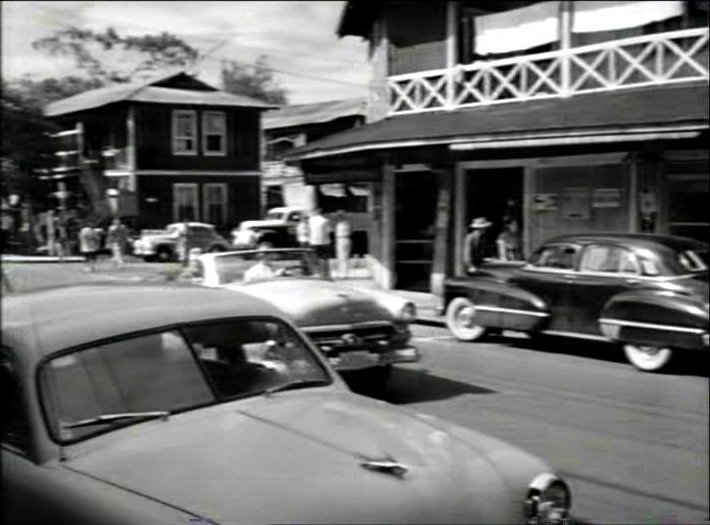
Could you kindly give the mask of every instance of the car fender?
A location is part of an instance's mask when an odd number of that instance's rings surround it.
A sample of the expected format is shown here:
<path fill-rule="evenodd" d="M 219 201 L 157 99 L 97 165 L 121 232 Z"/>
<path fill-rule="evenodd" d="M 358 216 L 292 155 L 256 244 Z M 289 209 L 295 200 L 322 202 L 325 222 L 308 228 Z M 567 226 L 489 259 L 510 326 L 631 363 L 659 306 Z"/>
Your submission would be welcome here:
<path fill-rule="evenodd" d="M 549 317 L 549 311 L 545 302 L 536 295 L 510 284 L 507 280 L 483 276 L 479 278 L 457 278 L 446 280 L 445 301 L 447 306 L 455 297 L 465 297 L 472 301 L 476 307 L 476 322 L 483 326 L 504 328 L 523 331 L 541 330 Z"/>
<path fill-rule="evenodd" d="M 621 293 L 611 298 L 602 309 L 599 321 L 600 329 L 605 336 L 617 341 L 634 344 L 659 345 L 689 349 L 708 347 L 708 305 L 701 298 L 687 294 L 664 290 L 635 290 Z"/>

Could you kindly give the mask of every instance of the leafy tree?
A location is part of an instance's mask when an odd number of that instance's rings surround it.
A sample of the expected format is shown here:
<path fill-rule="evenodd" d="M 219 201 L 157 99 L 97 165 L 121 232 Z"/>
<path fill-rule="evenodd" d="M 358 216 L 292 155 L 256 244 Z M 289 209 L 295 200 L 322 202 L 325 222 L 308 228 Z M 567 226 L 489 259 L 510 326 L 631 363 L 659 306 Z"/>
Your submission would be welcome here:
<path fill-rule="evenodd" d="M 221 75 L 223 88 L 226 92 L 244 95 L 263 100 L 276 105 L 286 105 L 288 101 L 288 91 L 277 84 L 264 56 L 261 56 L 253 67 L 229 60 L 223 61 Z"/>
<path fill-rule="evenodd" d="M 91 78 L 105 84 L 128 82 L 143 74 L 171 68 L 182 69 L 190 67 L 198 57 L 198 51 L 180 38 L 172 34 L 164 32 L 157 35 L 121 36 L 111 26 L 102 32 L 69 27 L 60 30 L 52 35 L 32 42 L 35 49 L 47 52 L 53 56 L 65 56 L 73 59 L 77 68 L 85 73 Z"/>

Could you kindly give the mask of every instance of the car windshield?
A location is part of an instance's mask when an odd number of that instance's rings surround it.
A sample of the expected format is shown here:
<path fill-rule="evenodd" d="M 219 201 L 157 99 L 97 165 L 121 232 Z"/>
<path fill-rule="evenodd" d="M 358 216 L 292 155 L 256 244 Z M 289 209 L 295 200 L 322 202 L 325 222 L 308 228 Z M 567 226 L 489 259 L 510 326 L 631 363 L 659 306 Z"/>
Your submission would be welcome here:
<path fill-rule="evenodd" d="M 136 422 L 154 419 L 167 420 L 171 414 L 232 399 L 272 393 L 289 389 L 331 384 L 331 377 L 301 337 L 285 323 L 274 319 L 247 319 L 204 323 L 117 340 L 49 359 L 40 370 L 40 395 L 46 411 L 51 434 L 61 443 L 73 442 Z"/>
<path fill-rule="evenodd" d="M 266 219 L 271 220 L 284 220 L 285 216 L 285 212 L 279 211 L 269 211 L 266 216 Z"/>
<path fill-rule="evenodd" d="M 181 233 L 184 229 L 184 225 L 182 224 L 171 224 L 173 225 L 169 225 L 166 229 L 169 234 L 171 234 L 176 235 Z"/>
<path fill-rule="evenodd" d="M 679 253 L 678 259 L 683 268 L 691 272 L 700 272 L 707 271 L 709 266 L 708 259 L 708 250 L 687 250 Z"/>
<path fill-rule="evenodd" d="M 294 278 L 305 278 L 328 279 L 329 275 L 326 262 L 311 250 L 270 250 L 266 249 L 220 254 L 213 259 L 219 284 L 243 283 Z"/>

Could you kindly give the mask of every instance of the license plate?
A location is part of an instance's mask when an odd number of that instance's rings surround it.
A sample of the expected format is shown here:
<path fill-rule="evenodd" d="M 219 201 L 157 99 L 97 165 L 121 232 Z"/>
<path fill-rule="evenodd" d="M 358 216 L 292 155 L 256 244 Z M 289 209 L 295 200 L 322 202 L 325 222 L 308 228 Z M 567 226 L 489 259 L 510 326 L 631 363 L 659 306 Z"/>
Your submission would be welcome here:
<path fill-rule="evenodd" d="M 344 352 L 340 354 L 340 361 L 337 366 L 340 368 L 354 369 L 370 367 L 379 364 L 378 356 L 366 351 L 354 351 L 350 352 Z"/>

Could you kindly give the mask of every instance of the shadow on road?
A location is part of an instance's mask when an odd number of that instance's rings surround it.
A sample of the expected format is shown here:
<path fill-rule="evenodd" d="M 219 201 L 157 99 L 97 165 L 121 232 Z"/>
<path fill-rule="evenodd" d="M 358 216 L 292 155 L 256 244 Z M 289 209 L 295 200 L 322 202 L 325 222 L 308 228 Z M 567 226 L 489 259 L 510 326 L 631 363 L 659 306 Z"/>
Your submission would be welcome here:
<path fill-rule="evenodd" d="M 348 378 L 348 384 L 352 390 L 358 393 L 397 404 L 405 404 L 430 401 L 442 400 L 465 394 L 493 394 L 497 391 L 471 384 L 449 379 L 432 374 L 430 371 L 395 367 L 389 379 L 387 388 L 384 392 L 375 388 L 365 380 Z"/>
<path fill-rule="evenodd" d="M 510 347 L 549 353 L 565 354 L 623 364 L 630 366 L 625 356 L 621 346 L 603 342 L 542 335 L 529 338 L 495 337 L 495 342 Z M 677 375 L 689 375 L 703 377 L 710 377 L 709 360 L 705 351 L 690 351 L 678 350 L 669 367 L 658 374 Z"/>

